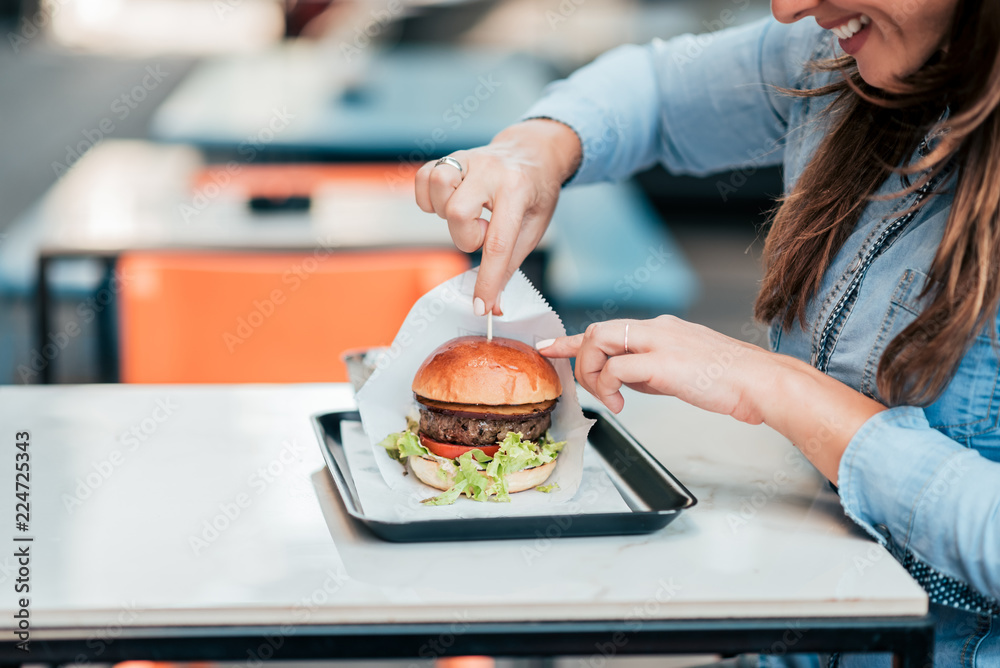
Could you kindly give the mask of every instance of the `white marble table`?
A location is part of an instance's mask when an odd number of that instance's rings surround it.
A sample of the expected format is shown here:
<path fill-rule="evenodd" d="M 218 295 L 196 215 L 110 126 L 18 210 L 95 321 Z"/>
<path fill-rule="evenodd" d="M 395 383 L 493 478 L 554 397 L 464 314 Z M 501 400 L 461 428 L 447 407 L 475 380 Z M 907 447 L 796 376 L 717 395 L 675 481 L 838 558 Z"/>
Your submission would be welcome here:
<path fill-rule="evenodd" d="M 343 515 L 308 419 L 314 414 L 353 407 L 346 384 L 267 386 L 65 386 L 0 388 L 0 414 L 9 456 L 7 489 L 13 490 L 14 433 L 31 432 L 31 616 L 34 640 L 81 638 L 82 629 L 167 629 L 172 638 L 183 628 L 290 625 L 294 628 L 353 625 L 446 625 L 577 623 L 597 634 L 632 621 L 648 631 L 674 620 L 803 620 L 809 629 L 865 618 L 921 619 L 927 611 L 926 595 L 891 557 L 852 527 L 842 514 L 835 494 L 787 441 L 766 427 L 752 427 L 666 399 L 629 393 L 621 421 L 697 496 L 700 503 L 660 532 L 644 536 L 417 544 L 382 543 Z M 0 558 L 0 576 L 9 590 L 15 564 L 10 555 Z M 3 628 L 11 628 L 14 599 L 10 593 L 2 598 Z M 14 498 L 2 504 L 4 523 L 14 535 Z M 553 640 L 553 652 L 574 650 Z M 507 574 L 492 586 L 490 572 Z M 807 632 L 798 649 L 811 647 Z M 628 651 L 651 647 L 635 642 Z"/>

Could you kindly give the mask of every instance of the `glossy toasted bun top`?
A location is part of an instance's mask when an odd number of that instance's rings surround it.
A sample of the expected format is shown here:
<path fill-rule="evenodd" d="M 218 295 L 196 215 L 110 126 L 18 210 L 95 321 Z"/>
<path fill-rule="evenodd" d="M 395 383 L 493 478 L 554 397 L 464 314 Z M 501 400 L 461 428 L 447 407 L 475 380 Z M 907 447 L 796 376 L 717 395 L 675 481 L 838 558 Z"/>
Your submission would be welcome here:
<path fill-rule="evenodd" d="M 560 380 L 552 364 L 532 347 L 522 342 L 506 338 L 494 337 L 489 343 L 483 336 L 463 336 L 444 343 L 431 353 L 418 370 L 411 387 L 415 394 L 429 399 L 451 403 L 497 405 L 529 404 L 558 398 L 562 391 Z"/>

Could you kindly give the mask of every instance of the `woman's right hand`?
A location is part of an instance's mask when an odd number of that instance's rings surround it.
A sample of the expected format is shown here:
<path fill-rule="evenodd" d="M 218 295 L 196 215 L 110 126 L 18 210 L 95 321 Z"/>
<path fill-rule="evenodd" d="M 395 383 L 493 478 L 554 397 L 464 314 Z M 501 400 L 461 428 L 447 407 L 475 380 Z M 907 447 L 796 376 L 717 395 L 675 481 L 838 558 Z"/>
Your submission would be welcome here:
<path fill-rule="evenodd" d="M 462 165 L 464 175 L 448 163 L 435 167 L 436 160 L 426 164 L 417 172 L 415 184 L 416 202 L 423 211 L 436 214 L 447 221 L 451 235 L 457 248 L 466 253 L 482 249 L 482 260 L 474 292 L 474 309 L 479 316 L 489 311 L 501 316 L 499 296 L 509 279 L 543 236 L 555 209 L 562 183 L 574 173 L 581 159 L 583 149 L 575 132 L 559 122 L 543 119 L 531 119 L 502 130 L 487 146 L 450 154 Z M 480 216 L 484 208 L 492 212 L 488 222 Z"/>

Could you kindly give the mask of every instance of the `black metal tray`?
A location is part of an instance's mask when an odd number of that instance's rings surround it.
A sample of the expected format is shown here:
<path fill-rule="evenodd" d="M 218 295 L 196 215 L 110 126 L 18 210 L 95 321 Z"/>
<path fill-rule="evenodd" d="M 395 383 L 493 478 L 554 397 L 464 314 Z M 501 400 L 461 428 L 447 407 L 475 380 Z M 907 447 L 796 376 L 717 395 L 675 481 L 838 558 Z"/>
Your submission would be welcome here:
<path fill-rule="evenodd" d="M 630 508 L 630 512 L 530 516 L 395 522 L 372 519 L 364 515 L 342 445 L 341 424 L 345 421 L 361 421 L 357 411 L 329 413 L 313 416 L 314 427 L 330 472 L 348 513 L 382 539 L 397 542 L 415 542 L 533 538 L 552 535 L 552 526 L 558 527 L 558 537 L 643 534 L 653 532 L 666 526 L 684 510 L 695 505 L 697 500 L 666 468 L 655 459 L 607 412 L 584 410 L 585 417 L 596 420 L 588 439 L 603 460 L 607 472 Z"/>

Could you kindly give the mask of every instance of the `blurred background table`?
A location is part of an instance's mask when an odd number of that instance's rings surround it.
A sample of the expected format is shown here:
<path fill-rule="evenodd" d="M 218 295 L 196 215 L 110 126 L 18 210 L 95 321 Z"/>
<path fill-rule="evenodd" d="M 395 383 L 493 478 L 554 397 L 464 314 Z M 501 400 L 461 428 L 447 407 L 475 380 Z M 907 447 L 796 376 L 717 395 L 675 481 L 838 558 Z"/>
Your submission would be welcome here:
<path fill-rule="evenodd" d="M 555 70 L 540 60 L 524 54 L 468 48 L 433 47 L 425 45 L 384 49 L 372 45 L 359 49 L 350 43 L 312 44 L 299 41 L 258 53 L 208 61 L 198 65 L 161 105 L 152 118 L 150 129 L 153 139 L 194 145 L 207 150 L 213 159 L 244 159 L 249 153 L 269 159 L 330 160 L 382 159 L 419 165 L 432 158 L 488 143 L 498 131 L 517 119 L 539 97 L 545 84 L 555 78 Z"/>
<path fill-rule="evenodd" d="M 39 229 L 36 350 L 45 352 L 66 325 L 50 320 L 50 268 L 65 258 L 100 258 L 104 263 L 103 290 L 117 301 L 143 297 L 152 307 L 121 312 L 109 303 L 98 315 L 102 381 L 163 382 L 313 381 L 342 379 L 337 355 L 344 349 L 388 344 L 416 296 L 469 266 L 469 260 L 455 250 L 445 222 L 418 209 L 412 191 L 416 166 L 405 163 L 206 163 L 200 151 L 189 146 L 109 141 L 87 153 L 48 194 L 34 213 L 33 225 Z M 605 184 L 565 191 L 551 228 L 522 268 L 578 331 L 595 319 L 683 311 L 695 295 L 695 279 L 676 244 L 640 191 L 632 184 Z M 260 335 L 242 349 L 257 348 L 257 364 L 244 351 L 237 365 L 224 341 L 224 321 L 235 323 L 274 289 L 296 289 L 315 273 L 308 296 L 297 296 L 299 318 L 282 309 L 283 338 L 277 335 L 267 344 Z M 174 372 L 134 373 L 125 356 L 135 360 L 161 359 L 160 367 Z M 383 267 L 420 266 L 419 280 L 385 273 Z M 185 271 L 189 288 L 172 298 L 154 291 L 170 289 Z M 286 355 L 283 369 L 261 370 L 261 363 Z M 166 355 L 168 345 L 177 359 L 202 373 L 186 373 Z M 295 339 L 308 330 L 324 330 L 326 338 Z M 215 314 L 218 327 L 209 334 L 204 321 L 207 314 Z M 51 381 L 53 368 L 47 363 L 40 372 L 42 382 Z M 341 270 L 349 257 L 357 264 L 348 278 Z M 192 339 L 182 340 L 183 322 L 191 327 Z M 250 276 L 270 275 L 260 283 L 246 282 Z M 382 324 L 365 329 L 364 324 L 384 316 Z M 407 297 L 403 302 L 392 299 L 395 292 Z M 142 311 L 144 322 L 129 317 Z M 149 338 L 164 331 L 158 343 Z M 362 301 L 347 299 L 355 292 Z"/>

